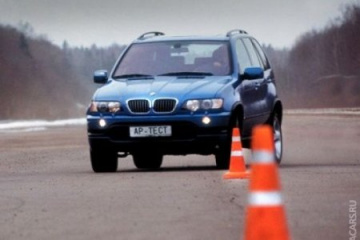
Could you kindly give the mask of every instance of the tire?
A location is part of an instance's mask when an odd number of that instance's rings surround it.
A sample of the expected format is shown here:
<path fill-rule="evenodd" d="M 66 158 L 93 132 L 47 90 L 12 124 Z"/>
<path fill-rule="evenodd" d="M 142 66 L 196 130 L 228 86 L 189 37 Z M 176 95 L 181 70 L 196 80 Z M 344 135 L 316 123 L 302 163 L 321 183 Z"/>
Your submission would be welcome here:
<path fill-rule="evenodd" d="M 275 161 L 279 164 L 281 163 L 283 151 L 283 141 L 281 125 L 280 119 L 278 113 L 274 113 L 272 119 L 272 121 L 271 125 L 273 130 L 274 142 L 274 151 Z"/>
<path fill-rule="evenodd" d="M 226 143 L 220 147 L 218 151 L 215 155 L 216 165 L 217 168 L 220 169 L 224 170 L 229 169 L 230 160 L 231 146 L 229 143 Z"/>
<path fill-rule="evenodd" d="M 234 127 L 239 127 L 240 129 L 241 123 L 241 114 L 234 114 L 230 121 L 229 125 L 228 134 L 226 141 L 222 144 L 220 146 L 218 150 L 215 154 L 216 167 L 219 169 L 225 170 L 229 169 L 231 152 L 232 131 Z"/>
<path fill-rule="evenodd" d="M 107 150 L 103 149 L 100 151 L 101 150 L 90 149 L 90 155 L 91 163 L 93 171 L 97 173 L 108 172 L 117 172 L 118 162 L 117 152 L 112 150 Z"/>
<path fill-rule="evenodd" d="M 145 153 L 148 151 L 144 151 L 144 153 L 134 153 L 132 154 L 133 156 L 134 165 L 139 169 L 158 169 L 161 167 L 163 159 L 163 155 L 159 153 Z"/>

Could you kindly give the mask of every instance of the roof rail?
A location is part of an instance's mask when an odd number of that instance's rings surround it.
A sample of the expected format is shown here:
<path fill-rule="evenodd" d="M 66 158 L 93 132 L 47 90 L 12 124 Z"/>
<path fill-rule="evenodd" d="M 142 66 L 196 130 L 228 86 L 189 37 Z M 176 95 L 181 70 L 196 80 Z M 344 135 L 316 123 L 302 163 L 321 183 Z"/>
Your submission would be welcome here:
<path fill-rule="evenodd" d="M 143 34 L 136 39 L 141 40 L 147 39 L 146 38 L 147 35 L 159 36 L 165 35 L 164 33 L 155 31 L 151 31 L 153 32 L 147 32 Z M 152 36 L 148 36 L 150 37 Z"/>
<path fill-rule="evenodd" d="M 240 29 L 235 29 L 231 30 L 225 34 L 227 35 L 225 36 L 229 37 L 233 34 L 237 33 L 240 34 L 249 34 L 245 31 Z"/>

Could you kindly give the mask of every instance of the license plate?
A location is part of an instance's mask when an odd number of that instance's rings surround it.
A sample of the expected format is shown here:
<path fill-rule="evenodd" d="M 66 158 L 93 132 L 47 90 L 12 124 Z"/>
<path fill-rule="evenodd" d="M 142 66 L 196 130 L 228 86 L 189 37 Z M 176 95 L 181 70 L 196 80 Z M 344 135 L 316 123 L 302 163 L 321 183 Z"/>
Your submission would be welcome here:
<path fill-rule="evenodd" d="M 172 130 L 171 126 L 138 126 L 134 127 L 130 127 L 130 137 L 162 137 L 171 136 L 172 132 Z"/>

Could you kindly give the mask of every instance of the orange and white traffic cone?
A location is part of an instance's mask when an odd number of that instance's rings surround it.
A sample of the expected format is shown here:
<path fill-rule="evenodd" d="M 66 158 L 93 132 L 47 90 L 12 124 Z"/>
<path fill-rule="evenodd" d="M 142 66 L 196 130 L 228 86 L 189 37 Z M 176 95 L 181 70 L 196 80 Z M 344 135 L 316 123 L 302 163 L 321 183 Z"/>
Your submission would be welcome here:
<path fill-rule="evenodd" d="M 248 205 L 246 213 L 245 238 L 247 240 L 286 240 L 290 238 L 289 236 L 285 214 L 280 191 L 280 184 L 277 166 L 274 159 L 274 150 L 273 135 L 271 127 L 267 126 L 259 126 L 254 128 L 252 141 L 253 161 L 252 159 L 250 182 L 249 188 L 250 192 L 248 199 Z"/>
<path fill-rule="evenodd" d="M 224 174 L 223 178 L 226 179 L 240 179 L 249 178 L 250 174 L 246 169 L 245 164 L 242 147 L 240 135 L 240 130 L 237 128 L 233 128 L 232 137 L 231 154 L 230 163 L 230 167 L 228 172 Z"/>

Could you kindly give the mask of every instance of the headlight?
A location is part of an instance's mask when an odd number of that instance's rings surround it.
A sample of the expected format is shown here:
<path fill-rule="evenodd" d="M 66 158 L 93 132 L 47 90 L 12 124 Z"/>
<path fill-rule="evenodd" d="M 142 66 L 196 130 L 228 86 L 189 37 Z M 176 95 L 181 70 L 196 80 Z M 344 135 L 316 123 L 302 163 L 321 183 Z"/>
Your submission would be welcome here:
<path fill-rule="evenodd" d="M 116 112 L 120 111 L 120 103 L 118 102 L 109 102 L 108 105 L 109 112 L 115 113 Z"/>
<path fill-rule="evenodd" d="M 208 99 L 204 100 L 201 102 L 201 108 L 205 110 L 211 109 L 213 105 L 212 100 Z"/>
<path fill-rule="evenodd" d="M 121 106 L 119 102 L 99 102 L 93 101 L 90 106 L 89 109 L 90 112 L 112 113 L 116 113 L 116 112 L 120 111 Z"/>
<path fill-rule="evenodd" d="M 194 112 L 195 111 L 196 111 L 199 109 L 205 110 L 214 109 L 218 109 L 222 108 L 223 104 L 223 99 L 204 99 L 200 100 L 190 100 L 186 101 L 185 105 L 183 106 L 187 109 Z"/>
<path fill-rule="evenodd" d="M 223 107 L 223 99 L 212 99 L 212 109 L 219 109 Z"/>
<path fill-rule="evenodd" d="M 186 108 L 191 111 L 195 111 L 199 109 L 200 105 L 200 101 L 198 100 L 188 100 L 186 103 Z"/>

